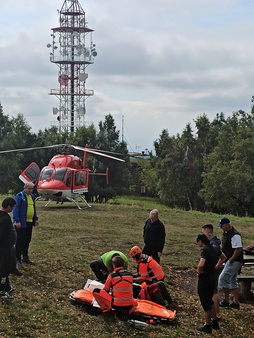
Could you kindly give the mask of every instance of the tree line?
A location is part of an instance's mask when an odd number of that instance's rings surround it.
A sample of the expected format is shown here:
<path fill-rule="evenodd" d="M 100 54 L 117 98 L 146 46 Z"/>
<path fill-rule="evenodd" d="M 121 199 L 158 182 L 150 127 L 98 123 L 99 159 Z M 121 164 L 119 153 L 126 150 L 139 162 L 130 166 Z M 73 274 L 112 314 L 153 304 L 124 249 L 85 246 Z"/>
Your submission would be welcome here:
<path fill-rule="evenodd" d="M 120 140 L 120 134 L 115 125 L 113 117 L 109 114 L 105 116 L 105 120 L 100 122 L 97 130 L 94 125 L 79 128 L 75 134 L 59 133 L 56 127 L 51 127 L 37 133 L 32 133 L 31 128 L 27 123 L 22 114 L 11 118 L 3 114 L 3 108 L 0 103 L 0 150 L 46 146 L 54 144 L 71 144 L 121 153 L 125 163 L 119 163 L 103 158 L 88 156 L 87 165 L 91 170 L 102 171 L 109 167 L 109 186 L 101 179 L 91 181 L 89 187 L 90 197 L 101 195 L 110 198 L 117 195 L 130 194 L 140 194 L 140 187 L 145 186 L 147 195 L 159 198 L 162 203 L 170 207 L 188 210 L 210 211 L 222 214 L 233 214 L 241 216 L 254 216 L 254 109 L 249 113 L 241 110 L 234 112 L 227 118 L 221 113 L 216 115 L 214 119 L 210 121 L 206 114 L 198 116 L 194 121 L 194 128 L 189 122 L 181 133 L 171 136 L 165 128 L 154 142 L 154 153 L 150 152 L 150 160 L 138 159 L 135 168 L 131 166 L 128 156 L 127 144 Z M 21 189 L 22 184 L 18 179 L 19 174 L 32 162 L 36 162 L 42 169 L 56 153 L 48 149 L 21 153 L 0 154 L 0 172 L 1 178 L 0 193 L 16 192 Z"/>
<path fill-rule="evenodd" d="M 188 210 L 210 211 L 222 214 L 228 213 L 243 216 L 254 216 L 254 108 L 249 114 L 241 110 L 232 113 L 230 117 L 226 118 L 223 113 L 218 114 L 211 122 L 205 114 L 196 117 L 194 128 L 188 123 L 181 134 L 171 137 L 166 129 L 162 131 L 158 140 L 154 144 L 156 154 L 149 163 L 141 163 L 142 168 L 141 179 L 152 195 L 157 195 L 163 203 L 170 207 L 178 207 Z"/>

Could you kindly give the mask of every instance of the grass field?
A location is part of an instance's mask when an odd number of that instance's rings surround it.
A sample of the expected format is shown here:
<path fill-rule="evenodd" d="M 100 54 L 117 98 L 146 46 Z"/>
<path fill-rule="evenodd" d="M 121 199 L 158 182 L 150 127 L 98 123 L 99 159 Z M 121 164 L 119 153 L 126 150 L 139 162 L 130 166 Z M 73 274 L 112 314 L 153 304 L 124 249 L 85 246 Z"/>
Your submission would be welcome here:
<path fill-rule="evenodd" d="M 151 199 L 139 198 L 118 198 L 107 204 L 93 204 L 91 209 L 83 210 L 77 210 L 73 204 L 64 204 L 60 207 L 52 203 L 48 208 L 44 208 L 44 202 L 37 202 L 37 209 L 40 220 L 40 226 L 34 229 L 33 237 L 30 248 L 30 258 L 36 262 L 36 266 L 22 266 L 23 277 L 11 276 L 12 285 L 16 288 L 15 299 L 12 303 L 0 302 L 0 338 L 24 337 L 28 338 L 43 337 L 87 337 L 91 338 L 154 337 L 158 338 L 171 337 L 189 337 L 202 336 L 197 334 L 196 327 L 203 325 L 203 314 L 196 291 L 196 279 L 195 268 L 199 259 L 199 249 L 195 242 L 196 235 L 200 232 L 202 225 L 206 223 L 218 224 L 220 216 L 210 213 L 188 212 L 170 209 Z M 95 278 L 89 267 L 90 260 L 97 258 L 106 251 L 113 249 L 119 249 L 127 255 L 130 248 L 134 245 L 143 245 L 142 238 L 143 224 L 148 217 L 149 211 L 154 208 L 158 208 L 161 220 L 165 223 L 167 236 L 166 244 L 161 262 L 166 275 L 166 282 L 173 299 L 177 300 L 179 306 L 176 323 L 169 326 L 160 325 L 150 326 L 144 330 L 131 327 L 122 322 L 116 322 L 100 316 L 92 316 L 69 303 L 68 296 L 73 291 L 84 287 L 87 278 Z M 241 303 L 241 310 L 222 309 L 221 331 L 213 333 L 213 337 L 253 337 L 254 331 L 254 302 Z M 242 234 L 245 245 L 254 243 L 254 219 L 248 218 L 240 218 L 228 215 L 232 223 Z M 134 272 L 136 267 L 131 260 L 128 269 Z M 215 228 L 216 234 L 221 238 L 221 229 Z"/>

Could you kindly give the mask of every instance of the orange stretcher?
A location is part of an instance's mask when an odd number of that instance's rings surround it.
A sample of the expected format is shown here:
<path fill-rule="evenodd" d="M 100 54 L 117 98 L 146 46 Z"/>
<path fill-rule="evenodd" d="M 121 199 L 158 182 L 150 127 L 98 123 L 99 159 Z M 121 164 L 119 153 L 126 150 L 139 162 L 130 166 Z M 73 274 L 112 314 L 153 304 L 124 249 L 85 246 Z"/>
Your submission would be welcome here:
<path fill-rule="evenodd" d="M 168 324 L 174 322 L 176 315 L 176 311 L 167 308 L 151 301 L 146 300 L 136 299 L 137 303 L 137 307 L 135 309 L 129 316 L 130 319 L 136 319 L 151 324 L 156 324 L 163 323 Z M 80 289 L 71 293 L 69 297 L 71 304 L 76 305 L 80 305 L 85 307 L 94 308 L 94 313 L 102 313 L 99 307 L 94 307 L 93 303 L 94 299 L 92 292 L 84 289 Z"/>

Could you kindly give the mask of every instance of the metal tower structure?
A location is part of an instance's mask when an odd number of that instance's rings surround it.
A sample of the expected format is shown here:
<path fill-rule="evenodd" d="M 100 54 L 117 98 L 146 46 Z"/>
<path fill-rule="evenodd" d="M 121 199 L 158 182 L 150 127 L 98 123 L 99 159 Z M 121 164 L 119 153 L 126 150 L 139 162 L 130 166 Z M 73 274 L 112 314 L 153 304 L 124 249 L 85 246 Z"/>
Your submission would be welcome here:
<path fill-rule="evenodd" d="M 59 22 L 60 26 L 52 29 L 52 43 L 46 46 L 51 49 L 50 56 L 50 61 L 59 67 L 58 75 L 59 89 L 51 89 L 49 95 L 55 95 L 60 101 L 58 108 L 54 107 L 53 112 L 58 121 L 59 128 L 59 132 L 67 132 L 74 133 L 77 128 L 85 124 L 85 115 L 86 111 L 85 104 L 85 100 L 90 96 L 94 95 L 94 91 L 86 88 L 86 81 L 88 77 L 86 70 L 87 66 L 94 63 L 94 58 L 97 54 L 95 46 L 92 41 L 92 34 L 93 30 L 87 27 L 86 15 L 78 0 L 65 0 L 59 14 Z"/>

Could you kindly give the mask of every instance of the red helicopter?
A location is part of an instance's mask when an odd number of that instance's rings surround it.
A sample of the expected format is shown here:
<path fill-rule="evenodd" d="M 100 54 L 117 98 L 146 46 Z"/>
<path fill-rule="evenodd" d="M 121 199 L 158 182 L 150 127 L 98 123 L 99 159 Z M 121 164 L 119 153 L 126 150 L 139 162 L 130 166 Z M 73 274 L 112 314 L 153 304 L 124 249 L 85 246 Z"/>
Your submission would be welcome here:
<path fill-rule="evenodd" d="M 71 201 L 80 209 L 83 209 L 77 200 L 78 198 L 85 202 L 85 208 L 90 207 L 85 198 L 84 193 L 88 192 L 89 175 L 102 175 L 106 177 L 106 182 L 108 185 L 108 169 L 103 173 L 90 172 L 90 168 L 86 168 L 86 163 L 87 153 L 105 157 L 114 160 L 125 162 L 122 159 L 106 154 L 111 152 L 103 151 L 99 151 L 86 147 L 82 147 L 71 145 L 63 144 L 61 145 L 55 145 L 39 147 L 1 151 L 0 153 L 22 152 L 34 150 L 45 149 L 60 148 L 62 154 L 55 155 L 45 167 L 41 171 L 37 164 L 33 162 L 20 174 L 19 179 L 24 183 L 33 182 L 37 187 L 37 191 L 39 195 L 38 199 L 47 200 L 46 208 L 52 201 L 60 202 Z M 69 154 L 72 149 L 83 151 L 83 161 L 77 156 Z"/>

